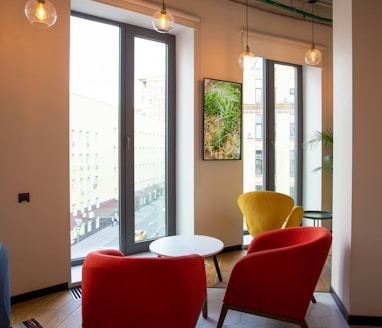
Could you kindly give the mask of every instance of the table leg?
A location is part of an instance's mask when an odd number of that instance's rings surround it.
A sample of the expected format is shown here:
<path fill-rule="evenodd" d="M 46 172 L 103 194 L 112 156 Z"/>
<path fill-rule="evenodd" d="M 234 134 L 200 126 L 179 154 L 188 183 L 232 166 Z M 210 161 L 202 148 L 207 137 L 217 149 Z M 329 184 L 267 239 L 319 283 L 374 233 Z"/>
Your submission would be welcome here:
<path fill-rule="evenodd" d="M 217 273 L 218 277 L 220 282 L 222 282 L 222 278 L 220 270 L 216 256 L 217 255 L 213 255 L 213 259 Z"/>

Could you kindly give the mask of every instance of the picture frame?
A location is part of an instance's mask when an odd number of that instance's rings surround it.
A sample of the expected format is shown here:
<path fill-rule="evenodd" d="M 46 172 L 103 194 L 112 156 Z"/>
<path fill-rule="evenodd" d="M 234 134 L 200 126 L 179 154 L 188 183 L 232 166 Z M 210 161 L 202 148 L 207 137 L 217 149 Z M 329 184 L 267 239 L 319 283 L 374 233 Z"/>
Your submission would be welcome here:
<path fill-rule="evenodd" d="M 241 139 L 242 131 L 242 83 L 221 80 L 210 78 L 203 78 L 203 160 L 209 161 L 214 160 L 241 160 L 241 151 L 242 143 Z"/>

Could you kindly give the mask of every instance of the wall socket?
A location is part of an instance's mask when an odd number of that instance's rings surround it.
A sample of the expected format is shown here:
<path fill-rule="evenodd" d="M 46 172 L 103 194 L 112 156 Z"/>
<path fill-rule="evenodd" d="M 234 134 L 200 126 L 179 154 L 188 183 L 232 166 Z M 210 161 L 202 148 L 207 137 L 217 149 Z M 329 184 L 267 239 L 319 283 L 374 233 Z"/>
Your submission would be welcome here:
<path fill-rule="evenodd" d="M 19 193 L 18 196 L 18 202 L 21 203 L 26 202 L 30 202 L 30 194 L 28 193 Z"/>

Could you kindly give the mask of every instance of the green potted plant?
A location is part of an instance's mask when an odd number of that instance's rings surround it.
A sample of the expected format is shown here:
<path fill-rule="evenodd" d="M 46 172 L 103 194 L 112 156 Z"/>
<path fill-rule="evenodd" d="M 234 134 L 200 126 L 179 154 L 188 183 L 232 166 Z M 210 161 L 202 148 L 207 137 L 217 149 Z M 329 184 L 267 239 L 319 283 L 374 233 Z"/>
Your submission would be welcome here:
<path fill-rule="evenodd" d="M 323 163 L 322 167 L 317 168 L 313 170 L 316 171 L 323 169 L 333 170 L 333 155 L 332 151 L 333 139 L 333 133 L 332 129 L 327 129 L 323 131 L 315 131 L 313 138 L 303 144 L 305 148 L 311 148 L 315 147 L 320 143 L 325 146 L 331 146 L 330 149 L 330 153 L 324 155 L 323 158 Z"/>

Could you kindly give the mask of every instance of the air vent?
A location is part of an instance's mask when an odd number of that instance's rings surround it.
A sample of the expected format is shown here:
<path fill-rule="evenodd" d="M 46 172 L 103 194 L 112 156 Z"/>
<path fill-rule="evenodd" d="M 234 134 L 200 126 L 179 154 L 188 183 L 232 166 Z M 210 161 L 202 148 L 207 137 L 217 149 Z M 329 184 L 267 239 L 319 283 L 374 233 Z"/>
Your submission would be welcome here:
<path fill-rule="evenodd" d="M 82 289 L 81 287 L 77 287 L 77 288 L 70 289 L 70 292 L 75 300 L 81 299 L 82 297 Z"/>

